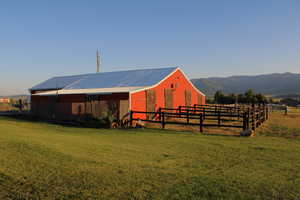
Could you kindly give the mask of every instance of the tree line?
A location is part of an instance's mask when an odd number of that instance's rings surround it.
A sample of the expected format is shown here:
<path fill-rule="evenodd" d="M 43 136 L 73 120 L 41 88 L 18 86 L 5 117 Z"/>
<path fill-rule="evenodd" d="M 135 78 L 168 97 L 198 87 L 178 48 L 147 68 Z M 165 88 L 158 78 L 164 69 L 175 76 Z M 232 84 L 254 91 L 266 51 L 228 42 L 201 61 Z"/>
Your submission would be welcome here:
<path fill-rule="evenodd" d="M 220 90 L 216 92 L 214 96 L 213 103 L 222 104 L 236 104 L 234 103 L 243 104 L 264 104 L 271 103 L 273 102 L 272 98 L 268 98 L 262 94 L 260 93 L 255 93 L 251 88 L 244 93 L 238 94 L 230 93 L 232 94 L 225 94 L 221 91 Z"/>

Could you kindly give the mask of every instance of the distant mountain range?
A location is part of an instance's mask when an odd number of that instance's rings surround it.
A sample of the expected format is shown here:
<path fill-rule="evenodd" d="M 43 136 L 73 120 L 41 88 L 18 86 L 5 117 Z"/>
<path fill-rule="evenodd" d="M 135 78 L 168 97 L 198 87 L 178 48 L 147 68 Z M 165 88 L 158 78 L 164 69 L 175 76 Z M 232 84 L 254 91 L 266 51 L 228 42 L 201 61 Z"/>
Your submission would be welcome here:
<path fill-rule="evenodd" d="M 291 96 L 300 94 L 300 74 L 291 73 L 287 72 L 288 73 L 278 73 L 261 75 L 249 76 L 240 76 L 222 77 L 224 78 L 217 77 L 205 78 L 193 79 L 191 80 L 197 88 L 198 88 L 202 91 L 209 97 L 213 96 L 216 91 L 220 90 L 226 93 L 244 93 L 248 89 L 253 89 L 257 93 L 262 93 L 266 95 L 279 96 L 283 97 L 289 95 Z"/>
<path fill-rule="evenodd" d="M 288 97 L 300 99 L 300 74 L 291 73 L 287 72 L 288 73 L 277 73 L 260 75 L 250 76 L 241 76 L 219 77 L 204 78 L 194 79 L 191 80 L 198 89 L 205 93 L 208 97 L 212 97 L 216 91 L 220 90 L 227 94 L 232 93 L 244 93 L 248 89 L 253 89 L 255 93 L 260 93 L 273 96 L 273 97 L 284 98 Z M 20 98 L 27 98 L 29 95 L 15 95 L 8 97 L 17 99 Z"/>

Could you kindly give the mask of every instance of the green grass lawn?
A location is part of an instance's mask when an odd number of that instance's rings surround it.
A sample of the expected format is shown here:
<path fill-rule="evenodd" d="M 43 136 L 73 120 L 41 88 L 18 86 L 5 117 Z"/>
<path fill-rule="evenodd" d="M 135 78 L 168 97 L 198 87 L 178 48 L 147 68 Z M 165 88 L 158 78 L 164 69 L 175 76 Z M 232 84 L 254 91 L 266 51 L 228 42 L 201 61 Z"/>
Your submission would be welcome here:
<path fill-rule="evenodd" d="M 47 124 L 22 121 L 6 118 L 0 118 L 0 199 L 162 199 L 288 199 L 300 199 L 300 140 L 277 137 L 260 137 L 246 138 L 223 136 L 209 136 L 196 133 L 153 130 L 113 130 L 78 128 Z"/>

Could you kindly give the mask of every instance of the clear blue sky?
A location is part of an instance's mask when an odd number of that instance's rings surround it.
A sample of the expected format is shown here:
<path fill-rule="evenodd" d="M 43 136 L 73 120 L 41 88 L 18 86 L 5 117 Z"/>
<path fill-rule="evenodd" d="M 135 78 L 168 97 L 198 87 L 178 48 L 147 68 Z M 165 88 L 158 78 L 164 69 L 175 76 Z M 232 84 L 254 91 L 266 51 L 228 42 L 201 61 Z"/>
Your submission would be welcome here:
<path fill-rule="evenodd" d="M 300 73 L 300 0 L 294 0 L 158 0 L 100 0 L 96 1 L 86 0 L 35 0 L 0 1 L 0 94 L 13 94 L 24 93 L 31 86 L 53 76 L 87 73 L 95 71 L 95 50 L 100 47 L 102 54 L 102 71 L 112 71 L 137 68 L 180 65 L 190 78 L 214 76 L 247 75 L 288 71 Z"/>

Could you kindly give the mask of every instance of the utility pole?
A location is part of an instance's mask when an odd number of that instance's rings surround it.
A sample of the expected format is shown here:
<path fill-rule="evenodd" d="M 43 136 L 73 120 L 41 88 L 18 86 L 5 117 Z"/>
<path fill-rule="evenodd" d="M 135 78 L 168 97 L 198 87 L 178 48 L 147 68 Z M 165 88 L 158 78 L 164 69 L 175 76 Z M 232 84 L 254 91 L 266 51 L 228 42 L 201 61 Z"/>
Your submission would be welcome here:
<path fill-rule="evenodd" d="M 96 56 L 96 72 L 99 73 L 100 71 L 100 64 L 101 66 L 100 56 L 99 49 L 97 49 Z"/>

